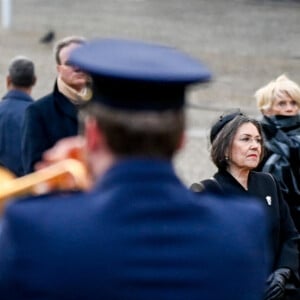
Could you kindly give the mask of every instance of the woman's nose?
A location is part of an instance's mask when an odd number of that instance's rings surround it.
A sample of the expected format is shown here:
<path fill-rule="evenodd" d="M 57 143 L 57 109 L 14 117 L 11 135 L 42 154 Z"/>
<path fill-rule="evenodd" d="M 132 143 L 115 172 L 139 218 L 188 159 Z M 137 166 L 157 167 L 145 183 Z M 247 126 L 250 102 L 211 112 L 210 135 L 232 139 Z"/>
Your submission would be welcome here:
<path fill-rule="evenodd" d="M 286 110 L 289 111 L 293 111 L 295 107 L 293 104 L 289 103 L 290 104 L 287 104 Z"/>
<path fill-rule="evenodd" d="M 255 139 L 252 139 L 250 145 L 251 148 L 257 148 L 261 145 L 260 142 Z"/>

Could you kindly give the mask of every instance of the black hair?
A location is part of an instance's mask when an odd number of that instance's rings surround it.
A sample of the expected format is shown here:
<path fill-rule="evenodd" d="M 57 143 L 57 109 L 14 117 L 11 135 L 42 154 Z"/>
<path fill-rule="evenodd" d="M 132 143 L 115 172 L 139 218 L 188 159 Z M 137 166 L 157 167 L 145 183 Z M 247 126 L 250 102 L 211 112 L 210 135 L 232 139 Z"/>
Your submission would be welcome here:
<path fill-rule="evenodd" d="M 35 71 L 34 64 L 31 60 L 25 57 L 17 57 L 11 61 L 9 68 L 9 76 L 13 85 L 19 87 L 30 87 L 34 84 L 36 79 L 35 75 Z"/>

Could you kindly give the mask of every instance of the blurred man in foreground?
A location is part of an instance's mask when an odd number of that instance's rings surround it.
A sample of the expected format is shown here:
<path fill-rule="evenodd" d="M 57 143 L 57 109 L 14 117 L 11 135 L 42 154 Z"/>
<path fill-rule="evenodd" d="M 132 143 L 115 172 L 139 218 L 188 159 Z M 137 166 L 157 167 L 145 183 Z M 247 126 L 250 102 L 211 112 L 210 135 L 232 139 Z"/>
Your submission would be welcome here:
<path fill-rule="evenodd" d="M 207 300 L 258 300 L 262 297 L 266 275 L 269 271 L 266 217 L 262 208 L 255 200 L 230 198 L 226 199 L 211 195 L 196 196 L 182 184 L 174 172 L 171 161 L 173 154 L 181 147 L 184 130 L 184 115 L 183 111 L 186 86 L 192 83 L 205 82 L 211 78 L 208 70 L 197 61 L 174 49 L 140 42 L 123 40 L 96 40 L 77 49 L 71 54 L 69 62 L 92 74 L 94 86 L 93 97 L 81 116 L 85 142 L 86 160 L 93 179 L 93 189 L 89 192 L 66 195 L 57 194 L 20 200 L 8 206 L 4 216 L 2 231 L 0 237 L 0 295 L 12 299 L 106 299 Z"/>

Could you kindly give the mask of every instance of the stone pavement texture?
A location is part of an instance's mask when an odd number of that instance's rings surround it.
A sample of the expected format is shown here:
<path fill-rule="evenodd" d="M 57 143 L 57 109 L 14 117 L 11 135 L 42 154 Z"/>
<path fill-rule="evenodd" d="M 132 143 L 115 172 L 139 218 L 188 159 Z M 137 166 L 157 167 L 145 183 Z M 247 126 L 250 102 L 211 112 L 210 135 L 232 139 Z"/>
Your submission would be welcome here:
<path fill-rule="evenodd" d="M 139 39 L 152 42 L 157 42 L 180 48 L 206 63 L 214 74 L 212 83 L 194 88 L 188 93 L 189 106 L 186 110 L 187 116 L 187 136 L 185 148 L 175 157 L 175 164 L 178 174 L 188 186 L 194 181 L 211 176 L 215 170 L 209 158 L 208 134 L 210 125 L 222 112 L 239 107 L 247 113 L 255 117 L 259 116 L 253 96 L 256 89 L 284 72 L 300 84 L 300 0 L 118 0 L 12 0 L 12 23 L 9 29 L 0 28 L 0 92 L 5 94 L 5 79 L 8 62 L 14 55 L 25 55 L 31 57 L 36 63 L 38 82 L 32 94 L 36 99 L 52 90 L 55 77 L 55 70 L 52 45 L 39 44 L 39 40 L 50 28 L 56 32 L 56 40 L 68 35 L 81 35 L 88 38 L 103 37 L 115 37 Z"/>

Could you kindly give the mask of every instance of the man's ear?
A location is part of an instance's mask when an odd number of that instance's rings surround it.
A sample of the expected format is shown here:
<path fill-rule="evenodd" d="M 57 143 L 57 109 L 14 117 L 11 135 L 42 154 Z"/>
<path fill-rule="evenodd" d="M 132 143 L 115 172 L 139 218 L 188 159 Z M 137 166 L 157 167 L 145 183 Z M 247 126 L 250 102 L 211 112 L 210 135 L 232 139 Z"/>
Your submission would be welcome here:
<path fill-rule="evenodd" d="M 86 145 L 87 149 L 91 151 L 95 151 L 102 147 L 103 145 L 105 140 L 102 132 L 97 123 L 95 119 L 90 118 L 87 118 L 86 122 L 85 120 L 85 131 Z"/>
<path fill-rule="evenodd" d="M 175 150 L 179 150 L 181 149 L 185 146 L 186 140 L 186 136 L 185 132 L 182 132 L 181 136 L 178 142 L 177 149 Z"/>
<path fill-rule="evenodd" d="M 34 86 L 35 85 L 37 81 L 37 77 L 35 76 L 34 75 L 32 86 Z"/>
<path fill-rule="evenodd" d="M 6 77 L 6 88 L 9 89 L 11 85 L 12 81 L 11 82 L 11 78 L 8 74 Z"/>

